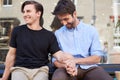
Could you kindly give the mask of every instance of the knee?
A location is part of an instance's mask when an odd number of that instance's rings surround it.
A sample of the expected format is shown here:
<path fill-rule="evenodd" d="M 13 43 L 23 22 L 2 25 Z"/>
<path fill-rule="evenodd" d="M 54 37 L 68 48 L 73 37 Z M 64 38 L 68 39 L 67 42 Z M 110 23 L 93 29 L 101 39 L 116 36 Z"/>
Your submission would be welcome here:
<path fill-rule="evenodd" d="M 53 75 L 52 78 L 52 80 L 68 80 L 68 77 L 66 73 L 62 70 L 56 70 Z"/>
<path fill-rule="evenodd" d="M 52 80 L 64 80 L 65 77 L 63 76 L 66 76 L 61 74 L 63 73 L 57 72 L 52 75 Z M 66 79 L 65 78 L 65 80 L 66 80 Z"/>
<path fill-rule="evenodd" d="M 68 80 L 68 78 L 66 77 L 54 76 L 53 74 L 52 80 Z"/>

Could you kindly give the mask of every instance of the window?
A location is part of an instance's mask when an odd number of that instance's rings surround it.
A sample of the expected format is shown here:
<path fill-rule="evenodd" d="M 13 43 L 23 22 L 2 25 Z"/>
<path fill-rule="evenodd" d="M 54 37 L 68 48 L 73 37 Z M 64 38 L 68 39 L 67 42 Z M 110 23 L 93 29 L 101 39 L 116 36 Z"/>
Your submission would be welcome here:
<path fill-rule="evenodd" d="M 120 0 L 113 0 L 114 3 L 120 3 Z"/>
<path fill-rule="evenodd" d="M 7 53 L 9 48 L 8 46 L 9 42 L 11 35 L 10 37 L 13 27 L 17 26 L 21 23 L 20 22 L 17 18 L 0 18 L 0 65 L 4 63 L 6 56 Z"/>
<path fill-rule="evenodd" d="M 12 5 L 12 0 L 3 0 L 3 5 Z"/>
<path fill-rule="evenodd" d="M 76 5 L 77 4 L 77 0 L 70 0 Z"/>
<path fill-rule="evenodd" d="M 75 2 L 75 0 L 71 0 L 74 2 Z"/>

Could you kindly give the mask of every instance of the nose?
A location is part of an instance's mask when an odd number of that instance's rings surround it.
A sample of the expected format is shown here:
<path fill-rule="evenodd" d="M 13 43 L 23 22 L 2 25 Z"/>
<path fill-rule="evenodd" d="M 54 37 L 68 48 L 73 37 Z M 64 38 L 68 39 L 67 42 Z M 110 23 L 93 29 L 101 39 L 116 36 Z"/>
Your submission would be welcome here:
<path fill-rule="evenodd" d="M 23 16 L 26 16 L 26 12 L 23 12 Z"/>
<path fill-rule="evenodd" d="M 60 22 L 64 25 L 68 24 L 67 23 L 67 22 L 63 20 Z"/>

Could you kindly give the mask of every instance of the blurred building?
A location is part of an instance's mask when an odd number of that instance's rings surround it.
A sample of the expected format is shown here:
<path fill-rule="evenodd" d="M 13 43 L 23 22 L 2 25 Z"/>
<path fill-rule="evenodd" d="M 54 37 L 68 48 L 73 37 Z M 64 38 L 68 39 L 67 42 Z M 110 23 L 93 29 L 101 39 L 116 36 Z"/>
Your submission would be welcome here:
<path fill-rule="evenodd" d="M 116 64 L 120 64 L 120 46 L 114 46 L 112 50 L 110 52 L 109 57 L 108 60 L 109 58 L 108 63 Z"/>
<path fill-rule="evenodd" d="M 114 46 L 120 46 L 120 26 L 116 27 L 117 24 L 119 19 L 120 19 L 120 0 L 86 0 L 72 0 L 76 6 L 78 18 L 79 18 L 84 22 L 95 26 L 99 33 L 100 37 L 101 44 L 102 46 L 104 42 L 108 42 L 108 53 L 113 47 Z M 21 8 L 21 4 L 26 0 L 0 0 L 0 45 L 6 45 L 9 41 L 9 39 L 12 28 L 18 25 L 24 24 L 24 21 L 22 17 Z M 50 26 L 53 20 L 54 20 L 54 16 L 51 13 L 54 9 L 55 6 L 59 0 L 35 0 L 43 4 L 44 8 L 44 16 L 43 14 L 44 22 L 43 27 L 49 30 L 52 30 Z M 6 43 L 4 44 L 2 43 Z"/>

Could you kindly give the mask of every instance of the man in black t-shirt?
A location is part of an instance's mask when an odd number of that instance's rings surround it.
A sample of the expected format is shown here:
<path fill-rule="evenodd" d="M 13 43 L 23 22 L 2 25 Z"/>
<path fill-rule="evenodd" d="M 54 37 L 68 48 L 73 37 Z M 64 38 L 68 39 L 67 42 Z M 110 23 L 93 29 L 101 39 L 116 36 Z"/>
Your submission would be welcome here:
<path fill-rule="evenodd" d="M 6 57 L 5 68 L 5 70 L 1 80 L 7 80 L 9 76 L 10 72 L 12 72 L 12 80 L 48 80 L 48 72 L 49 70 L 47 65 L 49 61 L 48 58 L 48 54 L 50 53 L 60 61 L 65 59 L 65 58 L 72 58 L 72 57 L 66 54 L 66 57 L 64 53 L 64 57 L 62 51 L 60 51 L 56 38 L 53 33 L 43 28 L 39 23 L 43 14 L 43 6 L 39 3 L 35 1 L 25 1 L 22 5 L 21 10 L 23 14 L 23 17 L 26 23 L 25 25 L 22 25 L 14 28 L 12 32 L 10 43 L 10 47 L 8 53 Z"/>

